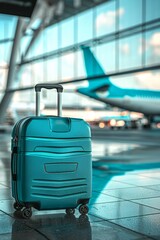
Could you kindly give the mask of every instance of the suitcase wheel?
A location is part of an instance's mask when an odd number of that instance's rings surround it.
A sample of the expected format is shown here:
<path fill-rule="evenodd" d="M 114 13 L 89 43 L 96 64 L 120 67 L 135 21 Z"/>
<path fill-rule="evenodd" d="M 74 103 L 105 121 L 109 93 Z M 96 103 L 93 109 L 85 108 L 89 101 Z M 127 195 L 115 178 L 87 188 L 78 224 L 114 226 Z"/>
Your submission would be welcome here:
<path fill-rule="evenodd" d="M 28 219 L 32 216 L 32 212 L 31 207 L 27 208 L 24 208 L 21 212 L 22 216 L 24 219 Z"/>
<path fill-rule="evenodd" d="M 16 201 L 13 205 L 14 209 L 18 211 L 19 211 L 24 207 L 22 205 L 17 202 Z"/>
<path fill-rule="evenodd" d="M 84 215 L 88 213 L 89 211 L 89 209 L 87 205 L 80 205 L 79 210 L 80 214 Z"/>
<path fill-rule="evenodd" d="M 74 214 L 75 213 L 75 209 L 69 208 L 66 209 L 66 214 Z"/>

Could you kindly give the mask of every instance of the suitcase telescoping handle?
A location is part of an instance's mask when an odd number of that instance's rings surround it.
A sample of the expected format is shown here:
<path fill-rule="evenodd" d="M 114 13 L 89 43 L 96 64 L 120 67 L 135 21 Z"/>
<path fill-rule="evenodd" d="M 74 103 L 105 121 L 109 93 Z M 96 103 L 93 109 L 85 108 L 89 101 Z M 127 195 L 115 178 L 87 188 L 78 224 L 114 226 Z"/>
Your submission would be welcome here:
<path fill-rule="evenodd" d="M 63 87 L 59 84 L 53 84 L 47 83 L 41 84 L 42 83 L 35 85 L 36 97 L 36 116 L 40 116 L 40 93 L 42 88 L 49 89 L 56 89 L 57 91 L 57 106 L 58 104 L 57 109 L 58 109 L 57 112 L 58 116 L 62 116 L 62 97 Z"/>

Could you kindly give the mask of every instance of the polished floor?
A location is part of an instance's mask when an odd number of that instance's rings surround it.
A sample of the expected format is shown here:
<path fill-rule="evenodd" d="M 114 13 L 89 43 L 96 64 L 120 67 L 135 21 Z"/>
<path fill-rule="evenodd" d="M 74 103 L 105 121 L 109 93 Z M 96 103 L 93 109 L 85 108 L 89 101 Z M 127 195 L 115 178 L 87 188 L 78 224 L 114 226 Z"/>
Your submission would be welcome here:
<path fill-rule="evenodd" d="M 93 195 L 89 205 L 90 210 L 87 218 L 83 218 L 76 209 L 75 216 L 69 216 L 64 213 L 64 210 L 56 211 L 40 211 L 34 210 L 33 215 L 30 220 L 23 220 L 16 214 L 14 214 L 13 201 L 11 194 L 10 163 L 10 134 L 0 133 L 0 228 L 0 240 L 43 240 L 47 239 L 54 240 L 123 240 L 135 240 L 160 239 L 160 130 L 144 131 L 115 131 L 93 130 Z"/>

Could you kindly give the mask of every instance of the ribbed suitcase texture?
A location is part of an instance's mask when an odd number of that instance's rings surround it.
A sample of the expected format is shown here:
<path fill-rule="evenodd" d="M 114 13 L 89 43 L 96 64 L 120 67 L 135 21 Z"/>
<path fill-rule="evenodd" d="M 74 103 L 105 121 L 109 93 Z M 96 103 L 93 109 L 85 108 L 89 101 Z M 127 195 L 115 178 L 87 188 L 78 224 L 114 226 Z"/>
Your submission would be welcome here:
<path fill-rule="evenodd" d="M 29 117 L 21 120 L 16 124 L 12 132 L 12 194 L 16 201 L 15 206 L 16 209 L 20 209 L 23 207 L 33 207 L 40 210 L 43 209 L 74 209 L 80 204 L 84 205 L 87 204 L 91 196 L 91 177 L 92 173 L 91 158 L 91 135 L 89 125 L 81 119 L 60 117 Z"/>
<path fill-rule="evenodd" d="M 91 196 L 91 172 L 92 168 L 91 163 L 91 134 L 89 125 L 81 119 L 62 117 L 62 96 L 63 88 L 60 84 L 44 83 L 35 85 L 36 97 L 36 116 L 24 118 L 17 122 L 12 131 L 12 153 L 11 160 L 12 182 L 12 195 L 15 199 L 14 208 L 21 211 L 23 218 L 30 218 L 32 214 L 31 207 L 41 210 L 66 209 L 66 213 L 74 213 L 76 207 L 80 204 L 79 211 L 82 215 L 88 213 L 88 208 L 86 204 L 88 203 Z M 40 93 L 42 88 L 57 90 L 57 104 L 58 116 L 46 116 L 44 117 L 40 116 Z"/>

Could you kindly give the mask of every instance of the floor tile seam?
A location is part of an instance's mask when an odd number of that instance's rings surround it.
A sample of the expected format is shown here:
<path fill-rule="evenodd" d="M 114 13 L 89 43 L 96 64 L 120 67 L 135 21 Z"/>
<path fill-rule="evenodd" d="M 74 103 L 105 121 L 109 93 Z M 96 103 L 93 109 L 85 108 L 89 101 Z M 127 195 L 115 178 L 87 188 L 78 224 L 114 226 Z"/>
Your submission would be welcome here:
<path fill-rule="evenodd" d="M 121 202 L 123 202 L 123 200 L 119 201 L 115 201 L 105 202 L 97 203 L 93 203 L 89 204 L 89 206 L 98 205 L 108 204 L 113 203 L 117 203 L 117 204 Z"/>
<path fill-rule="evenodd" d="M 143 216 L 155 214 L 160 214 L 160 210 L 160 209 L 151 207 L 152 206 L 142 205 L 140 206 L 145 207 L 146 207 L 150 209 L 150 210 L 159 211 L 159 212 L 153 212 L 149 214 L 149 213 L 141 215 L 138 215 L 135 217 L 139 216 Z M 95 204 L 96 203 L 89 205 L 92 207 L 96 207 L 97 206 L 98 208 L 98 205 L 102 205 L 107 204 L 109 203 L 97 203 Z M 109 202 L 112 203 L 116 203 L 114 202 Z M 141 204 L 136 204 L 139 205 Z"/>
<path fill-rule="evenodd" d="M 33 228 L 35 227 L 29 225 L 27 220 L 26 220 L 22 218 L 16 218 L 16 217 L 11 215 L 11 216 L 14 220 L 18 220 L 22 222 L 22 224 L 23 224 L 29 228 L 31 230 L 33 230 L 39 234 L 44 237 L 44 239 L 48 240 L 52 240 L 49 238 L 39 230 L 37 228 Z"/>
<path fill-rule="evenodd" d="M 130 185 L 134 187 L 125 187 L 128 188 L 140 187 L 151 186 L 160 185 L 160 184 L 147 185 L 143 185 L 135 184 L 128 183 L 125 181 L 117 181 L 113 180 L 116 182 L 121 183 L 125 184 L 123 183 Z M 159 179 L 158 178 L 158 180 L 159 180 Z"/>
<path fill-rule="evenodd" d="M 132 198 L 131 199 L 125 198 L 121 198 L 114 195 L 111 195 L 107 193 L 106 195 L 108 195 L 110 197 L 114 197 L 119 199 L 122 200 L 126 201 L 133 200 L 146 199 L 146 197 Z M 160 197 L 160 195 L 156 196 L 154 197 Z M 153 197 L 147 197 L 150 198 L 155 198 Z M 157 190 L 157 192 L 158 192 L 158 191 Z"/>
<path fill-rule="evenodd" d="M 133 177 L 139 177 L 148 178 L 152 180 L 156 180 L 154 179 L 159 180 L 160 178 L 160 177 L 153 176 L 149 176 L 143 175 L 146 173 L 144 172 L 140 173 L 132 173 L 128 174 L 128 172 L 126 176 L 133 176 L 131 177 L 135 176 Z M 160 174 L 160 170 L 159 172 L 156 172 L 156 174 Z M 147 172 L 146 174 L 148 174 Z M 153 173 L 154 175 L 154 172 Z"/>
<path fill-rule="evenodd" d="M 133 230 L 126 227 L 124 227 L 124 226 L 114 222 L 113 221 L 117 219 L 111 219 L 101 218 L 104 220 L 101 222 L 105 222 L 104 221 L 112 224 L 119 227 L 120 228 L 122 228 L 130 232 L 132 232 L 138 234 L 143 237 L 143 236 L 147 238 L 148 237 L 150 236 L 146 235 L 145 235 L 136 231 Z M 97 216 L 97 215 L 92 214 L 92 216 L 98 217 Z M 155 240 L 152 238 L 151 238 L 151 239 Z"/>
<path fill-rule="evenodd" d="M 104 217 L 99 217 L 98 215 L 98 217 L 95 215 L 91 213 L 90 213 L 87 215 L 98 218 L 100 219 L 98 220 L 93 221 L 95 220 L 91 221 L 89 218 L 89 222 L 92 223 L 97 223 L 102 222 L 107 220 L 102 218 Z"/>
<path fill-rule="evenodd" d="M 147 205 L 135 202 L 133 201 L 136 200 L 147 199 L 149 198 L 142 198 L 140 199 L 124 199 L 126 200 L 122 199 L 118 201 L 112 201 L 108 202 L 107 200 L 107 202 L 97 203 L 92 203 L 88 205 L 92 205 L 103 204 L 108 203 L 115 203 L 128 202 L 133 203 L 137 205 L 142 205 L 152 208 L 154 208 Z M 150 199 L 155 198 L 160 198 L 158 197 L 153 197 Z M 159 208 L 158 210 L 160 210 Z"/>
<path fill-rule="evenodd" d="M 107 192 L 110 191 L 117 191 L 119 189 L 110 189 L 106 190 L 108 189 L 104 190 L 104 189 L 101 191 L 94 190 L 94 192 L 105 195 L 107 195 Z M 120 188 L 120 190 L 128 189 L 128 188 Z M 132 188 L 129 188 L 129 190 L 130 189 Z"/>
<path fill-rule="evenodd" d="M 146 187 L 147 189 L 152 190 L 159 191 L 160 193 L 160 189 L 158 190 L 154 188 L 153 189 L 154 185 L 152 185 L 153 187 L 148 186 Z"/>
<path fill-rule="evenodd" d="M 49 238 L 46 236 L 46 235 L 39 230 L 38 229 L 26 224 L 28 222 L 24 222 L 25 225 L 39 234 L 45 238 L 43 239 L 49 240 L 53 240 Z"/>
<path fill-rule="evenodd" d="M 109 197 L 113 197 L 118 199 L 119 200 L 114 202 L 117 202 L 126 201 L 130 199 L 125 199 L 115 196 L 108 194 L 104 194 Z"/>
<path fill-rule="evenodd" d="M 140 200 L 138 199 L 140 198 L 136 199 L 138 198 L 134 199 L 127 199 L 118 197 L 114 195 L 111 195 L 107 193 L 108 194 L 104 194 L 107 196 L 112 197 L 119 199 L 120 200 L 115 202 L 125 201 L 134 200 Z M 143 199 L 142 196 L 140 199 Z"/>
<path fill-rule="evenodd" d="M 160 180 L 160 177 L 153 177 L 155 176 L 151 177 L 150 177 L 143 175 L 143 173 L 137 175 L 140 175 L 138 176 L 146 177 L 152 179 L 156 180 L 154 179 L 159 180 Z M 156 172 L 160 174 L 160 170 L 159 172 Z M 154 172 L 153 173 L 154 175 Z"/>
<path fill-rule="evenodd" d="M 111 221 L 118 220 L 130 219 L 143 217 L 150 216 L 154 216 L 152 215 L 156 216 L 154 215 L 160 215 L 160 211 L 159 213 L 150 213 L 142 215 L 131 216 L 123 217 L 116 218 L 112 218 L 106 219 Z"/>
<path fill-rule="evenodd" d="M 152 240 L 154 240 L 156 239 L 148 235 L 146 235 L 144 234 L 134 230 L 126 227 L 122 225 L 118 224 L 114 222 L 112 222 L 112 220 L 108 222 L 113 223 L 116 225 L 129 231 L 133 232 L 142 236 L 143 237 L 148 238 Z"/>
<path fill-rule="evenodd" d="M 113 197 L 119 199 L 119 201 L 123 200 L 125 199 L 121 198 L 111 195 L 107 194 L 103 194 L 110 197 Z"/>
<path fill-rule="evenodd" d="M 159 198 L 160 196 L 155 196 L 157 197 L 147 197 L 133 198 L 129 199 L 125 198 L 119 198 L 119 201 L 115 201 L 115 202 L 119 202 L 126 201 L 130 202 L 134 200 L 139 200 L 146 199 Z M 117 197 L 109 195 L 107 196 L 109 196 L 117 198 Z M 134 201 L 134 203 L 135 203 L 135 202 Z"/>
<path fill-rule="evenodd" d="M 8 216 L 13 219 L 15 219 L 14 215 L 13 217 L 12 214 L 8 213 L 1 209 L 0 210 L 3 214 Z"/>
<path fill-rule="evenodd" d="M 114 180 L 114 182 L 116 182 L 126 184 L 133 186 L 133 187 L 131 188 L 136 187 L 140 185 L 130 184 L 132 183 L 126 183 L 128 182 L 121 180 L 123 181 L 118 180 Z M 132 187 L 127 187 L 130 188 Z"/>
<path fill-rule="evenodd" d="M 122 190 L 136 188 L 134 187 L 124 187 L 126 188 L 122 188 L 108 189 L 104 190 L 104 189 L 101 191 L 94 190 L 93 192 L 102 193 L 100 194 L 105 194 L 106 195 L 105 191 L 116 191 L 114 190 L 118 191 L 116 190 Z"/>
<path fill-rule="evenodd" d="M 160 171 L 155 171 L 151 172 L 142 172 L 137 175 L 143 177 L 147 178 L 156 179 L 156 178 L 159 179 L 160 177 L 153 176 L 149 176 L 147 175 L 152 173 L 153 174 L 160 174 Z"/>
<path fill-rule="evenodd" d="M 129 202 L 135 203 L 139 205 L 151 208 L 156 209 L 154 210 L 159 210 L 160 212 L 160 208 L 154 207 L 148 205 L 135 202 L 132 200 Z"/>
<path fill-rule="evenodd" d="M 127 183 L 127 185 L 129 185 L 129 186 L 118 187 L 118 188 L 117 187 L 109 187 L 108 190 L 112 190 L 113 189 L 114 190 L 114 189 L 117 190 L 117 189 L 123 189 L 124 188 L 125 189 L 125 188 L 134 188 L 137 187 L 137 185 L 129 184 Z M 122 184 L 122 182 L 118 182 L 119 184 Z M 104 186 L 107 188 L 107 185 Z M 157 185 L 160 185 L 160 184 L 157 184 Z M 117 183 L 116 181 L 115 184 Z M 113 181 L 112 181 L 113 182 Z M 124 184 L 124 183 L 123 183 Z M 126 183 L 125 184 L 126 184 Z M 154 185 L 154 184 L 153 184 Z"/>
<path fill-rule="evenodd" d="M 150 186 L 157 186 L 155 185 L 147 185 L 145 186 L 138 186 L 138 187 L 146 189 L 151 190 L 158 192 L 160 192 L 160 190 L 153 189 L 147 188 Z M 159 185 L 159 184 L 158 183 L 158 185 Z M 159 194 L 159 196 L 160 196 L 160 195 Z"/>
<path fill-rule="evenodd" d="M 160 189 L 156 189 L 152 187 L 156 187 L 158 185 L 159 186 L 160 184 L 158 184 L 156 185 L 151 185 L 139 186 L 145 188 L 146 188 L 150 190 L 154 190 L 158 192 L 160 191 Z"/>

